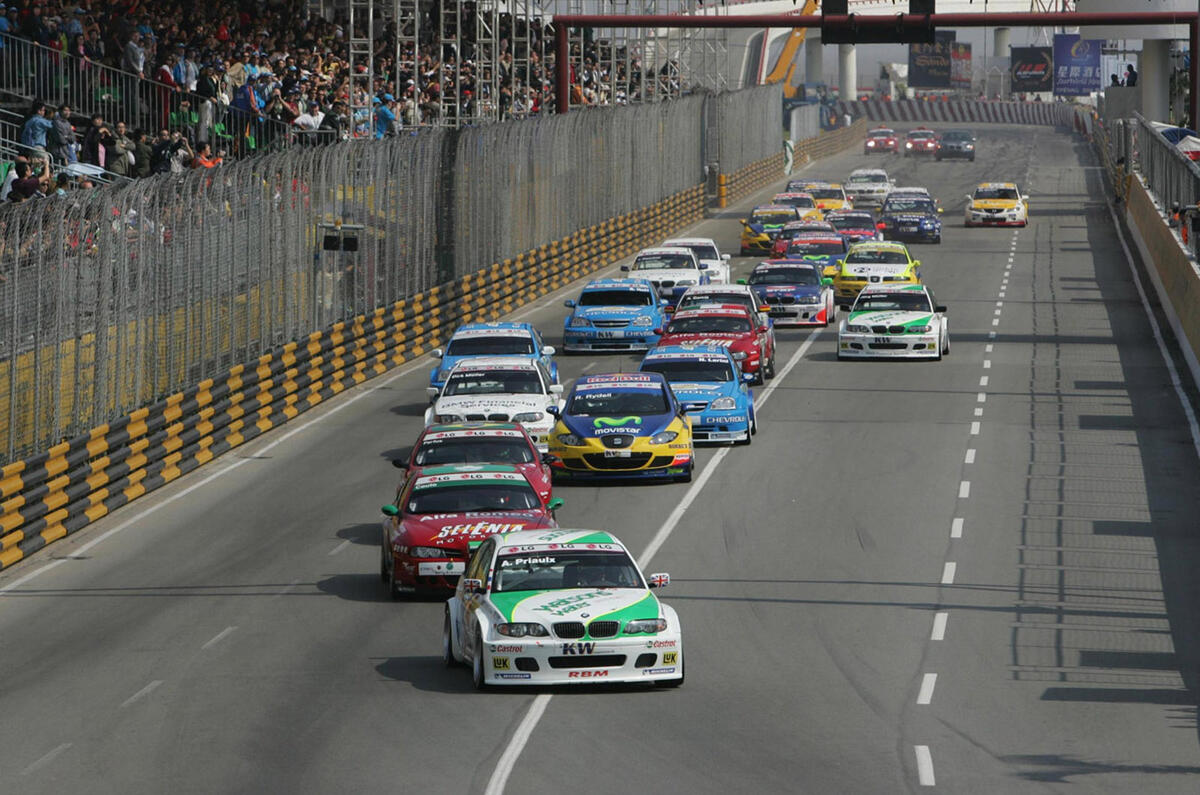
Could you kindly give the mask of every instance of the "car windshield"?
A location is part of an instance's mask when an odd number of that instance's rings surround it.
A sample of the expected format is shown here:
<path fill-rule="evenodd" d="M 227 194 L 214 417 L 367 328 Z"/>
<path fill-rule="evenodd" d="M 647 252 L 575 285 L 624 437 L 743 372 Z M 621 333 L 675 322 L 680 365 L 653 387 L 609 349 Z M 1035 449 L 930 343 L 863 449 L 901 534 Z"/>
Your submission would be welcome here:
<path fill-rule="evenodd" d="M 877 129 L 869 132 L 869 137 L 874 138 L 890 138 L 895 136 L 895 131 L 888 129 Z"/>
<path fill-rule="evenodd" d="M 632 269 L 639 271 L 690 269 L 694 271 L 695 267 L 691 257 L 685 255 L 661 254 L 638 257 L 635 261 Z"/>
<path fill-rule="evenodd" d="M 852 183 L 887 183 L 887 177 L 882 174 L 855 174 L 850 177 L 849 182 Z"/>
<path fill-rule="evenodd" d="M 844 200 L 845 196 L 841 188 L 810 188 L 808 192 L 816 199 L 835 200 Z"/>
<path fill-rule="evenodd" d="M 645 584 L 628 554 L 622 550 L 609 551 L 560 548 L 555 550 L 535 551 L 501 555 L 497 558 L 493 576 L 492 593 L 572 589 L 645 588 Z"/>
<path fill-rule="evenodd" d="M 524 511 L 539 508 L 541 503 L 536 493 L 527 481 L 517 481 L 503 483 L 487 482 L 471 482 L 460 485 L 445 485 L 422 487 L 415 487 L 409 496 L 405 508 L 405 514 L 422 514 L 507 511 Z"/>
<path fill-rule="evenodd" d="M 914 291 L 910 292 L 882 293 L 872 293 L 860 295 L 853 308 L 853 312 L 891 310 L 895 311 L 930 312 L 931 306 L 928 298 L 923 292 Z"/>
<path fill-rule="evenodd" d="M 874 228 L 874 223 L 873 218 L 869 215 L 854 215 L 850 216 L 837 216 L 829 219 L 835 228 L 840 231 L 858 229 Z"/>
<path fill-rule="evenodd" d="M 931 138 L 933 135 L 932 131 L 911 131 L 908 135 L 909 138 L 914 140 Z"/>
<path fill-rule="evenodd" d="M 458 464 L 485 463 L 524 464 L 534 462 L 532 449 L 523 438 L 476 438 L 465 438 L 429 439 L 421 443 L 414 456 L 414 464 L 418 466 L 428 466 Z"/>
<path fill-rule="evenodd" d="M 533 369 L 504 369 L 486 370 L 473 368 L 466 371 L 453 373 L 447 382 L 443 396 L 499 394 L 546 394 L 539 376 Z"/>
<path fill-rule="evenodd" d="M 685 318 L 678 318 L 671 321 L 666 330 L 667 334 L 706 333 L 746 333 L 752 330 L 749 321 L 746 317 L 714 315 L 703 315 Z"/>
<path fill-rule="evenodd" d="M 733 373 L 727 361 L 712 357 L 708 359 L 665 359 L 645 361 L 640 370 L 647 372 L 657 372 L 663 374 L 670 383 L 693 382 L 727 382 L 733 380 Z"/>
<path fill-rule="evenodd" d="M 841 243 L 821 242 L 800 239 L 791 241 L 787 249 L 788 255 L 838 255 L 844 253 L 845 248 Z"/>
<path fill-rule="evenodd" d="M 782 225 L 788 221 L 797 219 L 795 212 L 773 211 L 755 211 L 752 215 L 751 222 L 766 225 Z"/>
<path fill-rule="evenodd" d="M 942 134 L 943 140 L 957 142 L 969 142 L 972 138 L 971 134 L 967 132 L 953 131 L 948 131 Z"/>
<path fill-rule="evenodd" d="M 883 211 L 884 214 L 895 213 L 911 213 L 936 214 L 936 205 L 929 199 L 913 197 L 915 198 L 905 198 L 889 199 L 885 204 Z"/>
<path fill-rule="evenodd" d="M 613 290 L 598 289 L 594 290 L 587 290 L 582 293 L 578 302 L 578 306 L 648 306 L 654 304 L 654 298 L 647 290 Z"/>
<path fill-rule="evenodd" d="M 697 244 L 680 244 L 680 247 L 690 249 L 698 260 L 720 260 L 721 258 L 719 251 L 713 245 L 696 243 Z"/>
<path fill-rule="evenodd" d="M 491 334 L 484 336 L 453 337 L 446 349 L 446 356 L 510 355 L 526 355 L 534 353 L 533 342 L 531 336 L 501 335 Z"/>
<path fill-rule="evenodd" d="M 806 209 L 815 208 L 815 202 L 811 196 L 776 196 L 774 200 L 776 203 L 789 205 L 795 207 Z"/>
<path fill-rule="evenodd" d="M 685 295 L 676 308 L 677 312 L 689 308 L 710 304 L 734 304 L 743 306 L 753 311 L 757 311 L 757 306 L 751 297 L 743 293 L 736 293 L 732 294 L 723 294 L 711 295 L 699 294 Z"/>
<path fill-rule="evenodd" d="M 666 414 L 670 411 L 668 400 L 661 389 L 638 389 L 627 391 L 588 391 L 576 393 L 570 402 L 567 413 L 574 416 L 617 417 Z"/>
<path fill-rule="evenodd" d="M 1017 200 L 1019 196 L 1018 190 L 1011 188 L 979 188 L 975 191 L 974 198 L 977 200 Z"/>
<path fill-rule="evenodd" d="M 814 286 L 819 285 L 821 281 L 820 276 L 813 267 L 797 267 L 795 268 L 774 268 L 757 270 L 752 273 L 749 279 L 750 285 L 793 285 Z"/>
<path fill-rule="evenodd" d="M 904 251 L 889 249 L 866 249 L 868 250 L 852 251 L 845 259 L 846 265 L 857 264 L 907 264 L 909 260 L 908 256 Z"/>

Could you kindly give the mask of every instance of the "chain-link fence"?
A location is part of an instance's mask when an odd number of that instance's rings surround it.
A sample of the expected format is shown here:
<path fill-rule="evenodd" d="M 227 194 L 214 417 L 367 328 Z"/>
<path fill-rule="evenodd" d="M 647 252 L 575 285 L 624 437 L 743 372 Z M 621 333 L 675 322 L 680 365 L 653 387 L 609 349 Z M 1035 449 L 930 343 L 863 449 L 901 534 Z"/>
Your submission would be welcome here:
<path fill-rule="evenodd" d="M 1200 200 L 1200 168 L 1139 113 L 1135 113 L 1133 119 L 1123 120 L 1119 142 L 1122 151 L 1118 156 L 1128 157 L 1126 162 L 1134 163 L 1146 181 L 1147 185 L 1169 213 L 1175 206 L 1195 206 Z"/>
<path fill-rule="evenodd" d="M 711 161 L 718 162 L 723 173 L 732 173 L 756 161 L 780 151 L 783 127 L 782 90 L 780 85 L 772 84 L 712 95 L 710 100 L 716 112 L 709 115 L 710 132 L 715 121 L 715 135 L 708 136 L 706 157 Z"/>

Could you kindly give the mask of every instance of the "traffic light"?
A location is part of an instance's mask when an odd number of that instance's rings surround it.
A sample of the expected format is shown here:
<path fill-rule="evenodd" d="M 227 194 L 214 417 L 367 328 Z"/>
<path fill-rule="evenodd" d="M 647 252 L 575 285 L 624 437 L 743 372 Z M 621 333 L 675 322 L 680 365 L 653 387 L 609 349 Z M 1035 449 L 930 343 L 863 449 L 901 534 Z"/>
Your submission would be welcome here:
<path fill-rule="evenodd" d="M 862 27 L 851 17 L 848 23 L 831 24 L 827 21 L 826 16 L 848 16 L 848 0 L 822 0 L 821 7 L 822 21 L 821 38 L 822 44 L 893 43 L 933 43 L 935 39 L 934 27 L 911 15 L 925 15 L 935 13 L 935 0 L 909 0 L 909 15 L 897 16 L 895 22 L 885 27 Z"/>

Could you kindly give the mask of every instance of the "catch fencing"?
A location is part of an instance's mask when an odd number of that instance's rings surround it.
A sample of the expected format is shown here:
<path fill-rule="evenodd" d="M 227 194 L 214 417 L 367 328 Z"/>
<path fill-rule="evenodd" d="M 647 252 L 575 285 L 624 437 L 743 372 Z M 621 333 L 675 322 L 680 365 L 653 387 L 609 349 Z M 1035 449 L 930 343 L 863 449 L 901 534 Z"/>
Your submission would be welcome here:
<path fill-rule="evenodd" d="M 1152 195 L 1160 201 L 1164 209 L 1169 212 L 1176 207 L 1196 206 L 1200 199 L 1200 167 L 1155 128 L 1139 113 L 1134 112 L 1132 117 L 1120 120 L 1110 125 L 1110 144 L 1114 159 L 1124 158 L 1127 171 L 1135 169 L 1140 173 Z"/>
<path fill-rule="evenodd" d="M 710 118 L 715 118 L 715 123 L 710 126 L 705 155 L 709 162 L 719 162 L 721 172 L 728 174 L 737 171 L 766 156 L 780 151 L 782 146 L 783 115 L 781 87 L 776 84 L 747 88 L 742 90 L 715 95 L 710 106 Z"/>

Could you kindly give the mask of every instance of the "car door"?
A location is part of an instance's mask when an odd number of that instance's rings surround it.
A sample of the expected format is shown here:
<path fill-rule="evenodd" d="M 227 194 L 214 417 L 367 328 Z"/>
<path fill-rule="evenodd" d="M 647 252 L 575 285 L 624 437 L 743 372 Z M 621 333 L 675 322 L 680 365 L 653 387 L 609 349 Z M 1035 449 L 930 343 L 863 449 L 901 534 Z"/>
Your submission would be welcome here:
<path fill-rule="evenodd" d="M 478 547 L 469 561 L 455 596 L 460 602 L 460 609 L 458 613 L 462 622 L 458 628 L 461 646 L 465 657 L 469 656 L 475 647 L 479 627 L 475 614 L 482 607 L 488 587 L 487 575 L 495 545 L 493 539 L 488 539 Z M 478 579 L 484 586 L 484 593 L 469 593 L 462 584 L 467 579 Z"/>

